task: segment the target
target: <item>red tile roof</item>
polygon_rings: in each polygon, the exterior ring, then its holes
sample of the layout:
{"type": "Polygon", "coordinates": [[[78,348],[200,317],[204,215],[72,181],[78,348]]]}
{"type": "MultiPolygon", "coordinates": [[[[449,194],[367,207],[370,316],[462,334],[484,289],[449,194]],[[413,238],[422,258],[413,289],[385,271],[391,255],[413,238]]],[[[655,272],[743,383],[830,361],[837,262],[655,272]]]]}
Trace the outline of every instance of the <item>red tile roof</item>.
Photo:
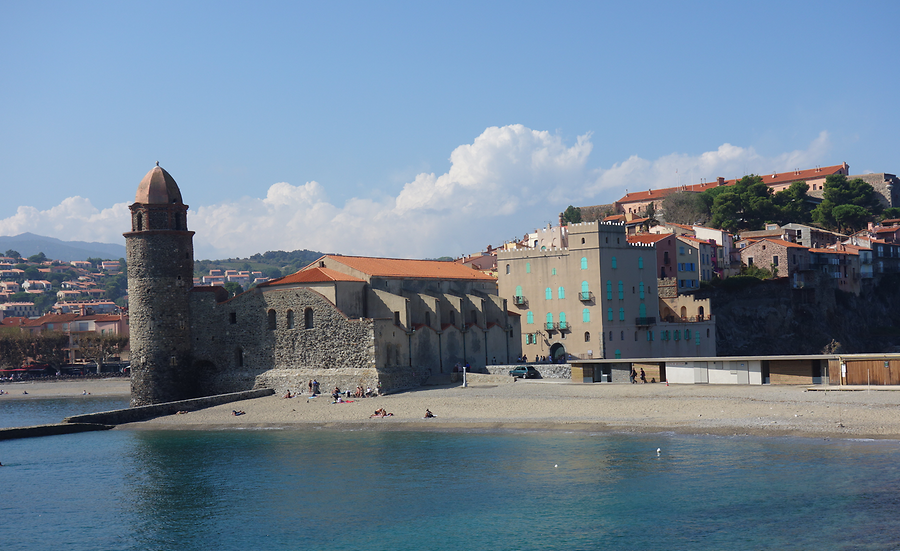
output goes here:
{"type": "Polygon", "coordinates": [[[815,253],[839,254],[854,255],[859,255],[858,251],[839,251],[834,249],[824,248],[810,248],[809,251],[815,253]]]}
{"type": "MultiPolygon", "coordinates": [[[[370,276],[396,278],[447,279],[457,279],[483,281],[496,281],[495,277],[488,275],[483,272],[452,262],[429,260],[413,260],[330,255],[325,255],[329,260],[340,263],[350,268],[366,274],[370,276]]],[[[303,271],[312,269],[320,261],[316,261],[303,271]]]]}
{"type": "MultiPolygon", "coordinates": [[[[765,183],[769,186],[823,178],[833,174],[842,173],[845,165],[841,164],[833,166],[765,175],[760,175],[765,183]]],[[[682,191],[703,192],[721,185],[716,181],[706,183],[687,185],[676,187],[657,189],[639,192],[625,193],[627,194],[616,202],[623,203],[644,202],[662,199],[671,194],[682,191]]],[[[734,185],[739,179],[725,180],[723,185],[727,186],[734,185]]]]}
{"type": "Polygon", "coordinates": [[[631,235],[633,236],[627,236],[627,241],[630,243],[642,243],[649,244],[656,243],[666,238],[671,237],[675,234],[670,233],[662,234],[640,233],[642,234],[631,235]]]}
{"type": "Polygon", "coordinates": [[[259,284],[259,287],[287,284],[306,283],[328,283],[338,281],[360,282],[365,284],[364,280],[327,268],[315,267],[311,268],[307,268],[287,276],[259,284]]]}

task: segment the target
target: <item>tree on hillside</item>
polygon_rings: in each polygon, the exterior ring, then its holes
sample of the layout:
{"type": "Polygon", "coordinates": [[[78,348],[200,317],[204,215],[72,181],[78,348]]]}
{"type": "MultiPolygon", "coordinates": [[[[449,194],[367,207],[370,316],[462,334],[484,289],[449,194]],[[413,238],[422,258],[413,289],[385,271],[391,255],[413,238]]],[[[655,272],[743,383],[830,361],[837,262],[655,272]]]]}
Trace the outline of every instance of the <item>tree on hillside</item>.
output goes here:
{"type": "Polygon", "coordinates": [[[570,223],[580,223],[582,220],[581,212],[579,208],[569,205],[565,211],[561,214],[561,218],[566,226],[570,223]]]}
{"type": "Polygon", "coordinates": [[[648,219],[643,225],[648,229],[659,224],[658,215],[655,204],[654,202],[650,202],[644,212],[643,217],[648,219]]]}
{"type": "Polygon", "coordinates": [[[25,279],[32,280],[36,280],[41,278],[41,272],[35,266],[29,266],[24,269],[24,275],[25,279]]]}
{"type": "Polygon", "coordinates": [[[892,207],[885,209],[882,213],[882,219],[900,219],[900,207],[892,207]]]}
{"type": "Polygon", "coordinates": [[[21,254],[17,251],[10,249],[10,250],[5,251],[4,256],[15,259],[19,259],[21,258],[21,254]]]}
{"type": "Polygon", "coordinates": [[[224,287],[229,294],[229,297],[233,297],[244,292],[242,287],[238,282],[228,281],[230,282],[225,282],[224,287]]]}
{"type": "Polygon", "coordinates": [[[862,229],[867,226],[867,223],[871,216],[870,212],[865,208],[855,205],[840,205],[833,208],[832,215],[839,230],[849,234],[862,229]]]}
{"type": "Polygon", "coordinates": [[[733,233],[743,230],[750,230],[761,229],[766,221],[774,220],[777,210],[774,204],[772,191],[759,176],[751,175],[742,178],[735,184],[719,194],[713,202],[711,225],[717,228],[724,229],[733,233]]]}
{"type": "Polygon", "coordinates": [[[867,210],[869,219],[881,213],[883,208],[877,194],[871,185],[858,178],[850,180],[842,174],[828,176],[824,185],[823,201],[813,212],[813,221],[827,228],[837,229],[838,224],[833,212],[836,207],[843,205],[854,205],[867,210]]]}
{"type": "Polygon", "coordinates": [[[28,257],[28,261],[32,263],[40,264],[47,260],[47,259],[46,255],[42,252],[40,252],[36,254],[28,257]]]}
{"type": "Polygon", "coordinates": [[[781,224],[789,223],[808,224],[812,221],[812,212],[815,207],[810,201],[808,194],[809,187],[806,182],[799,181],[792,183],[790,187],[774,194],[774,204],[778,210],[777,221],[781,224]]]}
{"type": "Polygon", "coordinates": [[[700,195],[694,192],[679,192],[668,195],[663,201],[662,208],[662,216],[666,222],[681,224],[691,224],[704,223],[708,220],[709,212],[703,199],[700,195]]]}

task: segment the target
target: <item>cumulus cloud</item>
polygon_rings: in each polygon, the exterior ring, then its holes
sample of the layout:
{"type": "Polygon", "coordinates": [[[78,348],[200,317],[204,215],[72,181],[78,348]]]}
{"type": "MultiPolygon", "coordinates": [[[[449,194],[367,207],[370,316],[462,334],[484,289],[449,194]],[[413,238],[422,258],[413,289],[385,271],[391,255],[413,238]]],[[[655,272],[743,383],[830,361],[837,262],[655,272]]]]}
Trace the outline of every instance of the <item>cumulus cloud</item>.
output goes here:
{"type": "Polygon", "coordinates": [[[721,176],[727,179],[738,178],[748,174],[763,174],[809,168],[827,156],[830,146],[829,134],[823,130],[806,149],[796,150],[771,157],[761,155],[752,147],[745,148],[726,143],[720,146],[714,151],[705,152],[695,156],[675,153],[651,161],[634,156],[607,169],[597,169],[592,182],[586,189],[587,197],[595,197],[607,191],[628,189],[634,191],[672,187],[682,184],[691,184],[714,180],[721,176]]]}
{"type": "MultiPolygon", "coordinates": [[[[628,190],[675,186],[677,169],[681,183],[694,183],[719,176],[731,178],[749,173],[763,173],[809,167],[826,157],[830,142],[825,131],[805,149],[767,158],[752,149],[726,144],[698,155],[671,154],[652,161],[634,156],[608,168],[590,169],[588,163],[593,147],[590,132],[578,137],[570,146],[558,134],[512,125],[488,128],[470,144],[463,144],[450,153],[450,167],[444,174],[419,173],[395,197],[353,198],[340,205],[332,204],[322,184],[313,180],[297,186],[286,182],[272,184],[263,198],[246,197],[238,200],[195,207],[189,213],[189,227],[195,231],[195,250],[197,258],[217,258],[245,256],[270,250],[310,249],[336,253],[417,258],[470,253],[488,245],[519,237],[556,218],[569,204],[581,205],[613,202],[628,190]]],[[[70,197],[45,212],[24,205],[11,217],[0,220],[0,235],[14,235],[27,231],[68,240],[122,242],[122,233],[131,227],[127,202],[100,210],[83,197],[70,197]]],[[[188,200],[195,205],[202,202],[203,196],[188,200]]]]}

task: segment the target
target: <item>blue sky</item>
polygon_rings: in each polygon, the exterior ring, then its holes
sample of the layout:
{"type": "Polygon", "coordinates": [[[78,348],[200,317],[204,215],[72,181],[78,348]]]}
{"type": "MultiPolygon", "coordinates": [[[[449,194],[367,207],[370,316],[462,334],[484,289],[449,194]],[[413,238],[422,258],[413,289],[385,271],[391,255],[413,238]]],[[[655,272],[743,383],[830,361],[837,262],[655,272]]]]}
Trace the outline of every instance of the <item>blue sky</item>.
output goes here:
{"type": "Polygon", "coordinates": [[[157,161],[174,176],[188,205],[197,258],[217,258],[305,248],[328,252],[403,257],[454,256],[520,236],[555,219],[566,206],[611,203],[626,191],[848,162],[852,173],[898,172],[898,59],[891,31],[900,20],[900,2],[696,2],[572,3],[282,2],[246,3],[6,2],[0,22],[0,156],[2,185],[0,236],[30,232],[71,240],[122,242],[137,184],[157,161]]]}

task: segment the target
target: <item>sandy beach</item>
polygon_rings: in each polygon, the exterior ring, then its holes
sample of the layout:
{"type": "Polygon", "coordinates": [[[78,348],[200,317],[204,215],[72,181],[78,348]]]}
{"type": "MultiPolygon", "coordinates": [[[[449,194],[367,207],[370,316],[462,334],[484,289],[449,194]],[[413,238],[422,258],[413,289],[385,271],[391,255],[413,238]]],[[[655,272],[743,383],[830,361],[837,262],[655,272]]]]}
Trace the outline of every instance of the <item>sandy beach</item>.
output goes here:
{"type": "MultiPolygon", "coordinates": [[[[165,429],[170,430],[202,430],[266,428],[358,430],[545,430],[647,432],[669,431],[694,434],[751,435],[900,439],[900,390],[839,390],[833,386],[810,392],[806,386],[731,386],[643,384],[581,384],[548,380],[511,382],[506,377],[497,377],[495,381],[475,383],[469,386],[428,387],[417,390],[335,404],[330,396],[282,398],[283,388],[275,395],[120,426],[117,430],[165,429]],[[380,407],[394,415],[383,418],[369,418],[380,407]],[[423,419],[427,407],[437,417],[423,419]],[[245,415],[233,416],[232,410],[245,411],[245,415]]],[[[43,397],[80,396],[84,390],[94,395],[129,395],[129,383],[126,378],[72,382],[15,383],[1,387],[11,393],[0,399],[39,399],[43,397]]]]}

